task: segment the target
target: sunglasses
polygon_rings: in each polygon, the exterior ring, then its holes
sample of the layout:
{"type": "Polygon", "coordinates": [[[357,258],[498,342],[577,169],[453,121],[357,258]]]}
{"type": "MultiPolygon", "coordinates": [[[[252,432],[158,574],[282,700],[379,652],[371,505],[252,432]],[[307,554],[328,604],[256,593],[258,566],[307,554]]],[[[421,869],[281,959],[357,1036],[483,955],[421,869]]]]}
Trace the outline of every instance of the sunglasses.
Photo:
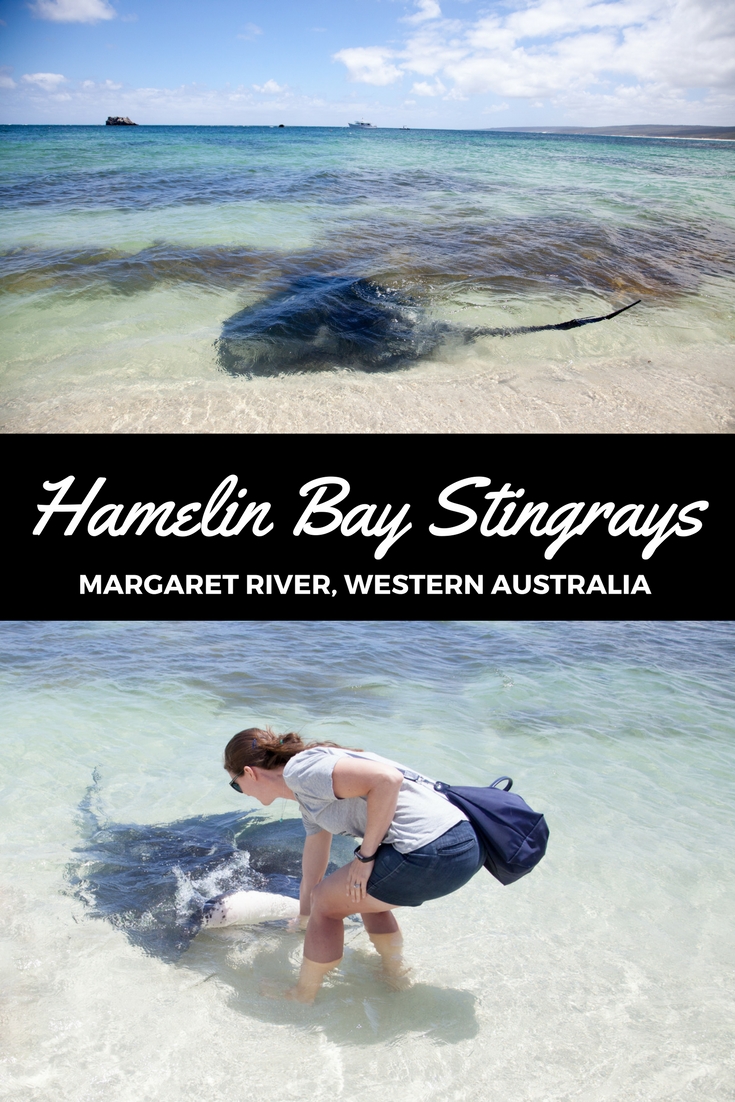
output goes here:
{"type": "MultiPolygon", "coordinates": [[[[229,784],[233,789],[241,794],[245,794],[241,788],[236,779],[232,779],[229,784]]],[[[257,739],[253,739],[251,745],[253,749],[257,746],[257,739]]]]}

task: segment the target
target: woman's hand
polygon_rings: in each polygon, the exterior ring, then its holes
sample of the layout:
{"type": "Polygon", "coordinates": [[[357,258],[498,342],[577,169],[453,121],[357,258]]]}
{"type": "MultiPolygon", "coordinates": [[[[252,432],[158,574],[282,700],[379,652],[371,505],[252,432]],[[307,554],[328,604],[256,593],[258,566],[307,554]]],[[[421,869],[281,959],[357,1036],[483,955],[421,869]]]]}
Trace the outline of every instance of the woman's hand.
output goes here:
{"type": "MultiPolygon", "coordinates": [[[[364,900],[367,894],[367,884],[374,867],[374,861],[362,862],[355,858],[350,864],[348,873],[347,892],[348,900],[357,905],[364,900]]],[[[355,909],[359,911],[359,905],[355,909]]]]}

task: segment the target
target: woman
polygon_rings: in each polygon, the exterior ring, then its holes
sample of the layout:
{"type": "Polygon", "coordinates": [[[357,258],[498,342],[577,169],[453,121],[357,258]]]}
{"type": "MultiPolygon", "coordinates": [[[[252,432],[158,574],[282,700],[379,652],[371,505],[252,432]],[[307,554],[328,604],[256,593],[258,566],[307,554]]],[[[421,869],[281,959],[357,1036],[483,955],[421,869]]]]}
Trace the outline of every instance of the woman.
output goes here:
{"type": "Polygon", "coordinates": [[[300,893],[301,924],[306,928],[303,960],[298,982],[287,996],[311,1004],[326,974],[339,965],[343,954],[344,917],[359,911],[372,944],[381,956],[385,978],[395,986],[405,985],[401,932],[392,912],[395,907],[414,906],[457,890],[481,868],[485,857],[467,817],[421,776],[379,755],[337,746],[328,742],[305,744],[297,734],[276,735],[272,731],[252,728],[235,735],[225,748],[224,764],[233,788],[268,806],[279,797],[297,801],[306,831],[300,893]],[[336,833],[362,838],[352,862],[325,877],[332,837],[336,833]]]}

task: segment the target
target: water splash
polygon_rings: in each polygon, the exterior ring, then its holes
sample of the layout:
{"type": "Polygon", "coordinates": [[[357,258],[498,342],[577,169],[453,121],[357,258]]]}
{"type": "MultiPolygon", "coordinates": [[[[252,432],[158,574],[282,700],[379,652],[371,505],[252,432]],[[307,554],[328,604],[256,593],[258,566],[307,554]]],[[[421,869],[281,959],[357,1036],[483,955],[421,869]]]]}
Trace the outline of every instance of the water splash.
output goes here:
{"type": "MultiPolygon", "coordinates": [[[[151,955],[168,960],[178,960],[200,928],[206,901],[229,891],[256,890],[297,897],[304,830],[300,820],[266,822],[256,813],[232,813],[196,817],[161,825],[116,823],[102,820],[99,772],[95,770],[92,782],[78,807],[84,842],[66,869],[70,894],[84,903],[91,918],[104,919],[123,932],[129,941],[151,955]]],[[[347,860],[351,849],[346,839],[336,839],[335,856],[347,860]]]]}

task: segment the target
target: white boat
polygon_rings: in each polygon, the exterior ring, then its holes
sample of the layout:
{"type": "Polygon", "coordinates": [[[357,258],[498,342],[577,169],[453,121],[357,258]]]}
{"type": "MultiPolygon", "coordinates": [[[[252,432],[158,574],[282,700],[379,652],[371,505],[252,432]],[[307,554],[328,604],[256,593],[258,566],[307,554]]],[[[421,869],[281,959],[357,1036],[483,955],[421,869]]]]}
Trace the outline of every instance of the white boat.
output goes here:
{"type": "Polygon", "coordinates": [[[375,125],[368,122],[360,121],[356,121],[348,124],[349,128],[366,129],[378,129],[375,125]]]}

